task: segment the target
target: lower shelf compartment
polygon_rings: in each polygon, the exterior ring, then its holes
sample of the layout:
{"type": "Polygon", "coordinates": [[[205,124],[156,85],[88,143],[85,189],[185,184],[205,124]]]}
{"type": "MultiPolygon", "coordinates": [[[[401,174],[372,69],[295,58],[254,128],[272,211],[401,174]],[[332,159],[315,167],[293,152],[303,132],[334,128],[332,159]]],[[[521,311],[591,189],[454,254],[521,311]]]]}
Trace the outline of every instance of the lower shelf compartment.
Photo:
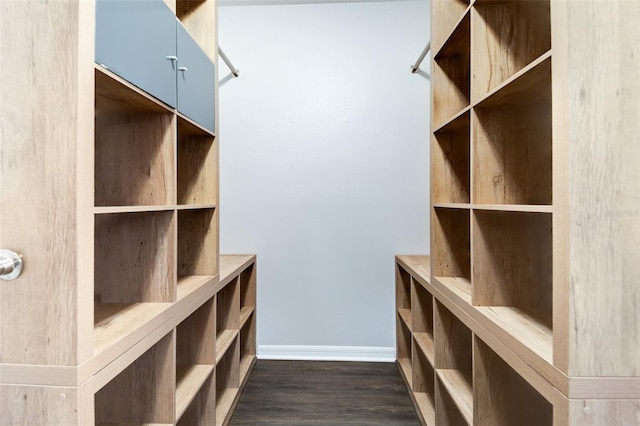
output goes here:
{"type": "Polygon", "coordinates": [[[432,398],[429,394],[425,393],[414,393],[414,397],[416,402],[417,407],[416,407],[422,417],[428,426],[435,425],[435,407],[434,402],[432,398]]]}
{"type": "Polygon", "coordinates": [[[214,370],[214,365],[193,365],[191,366],[178,368],[176,372],[176,422],[180,419],[185,412],[204,384],[211,375],[214,370]]]}
{"type": "Polygon", "coordinates": [[[238,334],[238,330],[224,330],[216,336],[216,365],[218,364],[235,341],[238,334]]]}
{"type": "Polygon", "coordinates": [[[217,396],[216,409],[216,426],[223,425],[233,406],[235,399],[239,392],[239,388],[229,388],[223,390],[219,396],[217,396]]]}
{"type": "Polygon", "coordinates": [[[467,425],[471,426],[473,423],[473,393],[471,384],[468,381],[463,373],[458,370],[448,369],[438,369],[436,372],[438,379],[458,409],[465,421],[467,425]]]}

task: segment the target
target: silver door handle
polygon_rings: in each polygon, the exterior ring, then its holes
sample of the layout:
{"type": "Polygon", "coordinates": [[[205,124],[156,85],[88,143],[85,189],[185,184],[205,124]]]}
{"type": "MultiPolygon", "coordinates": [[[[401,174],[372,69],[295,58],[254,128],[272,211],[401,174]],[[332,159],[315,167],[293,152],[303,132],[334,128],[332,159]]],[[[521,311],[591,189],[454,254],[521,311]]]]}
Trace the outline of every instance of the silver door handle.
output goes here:
{"type": "Polygon", "coordinates": [[[179,72],[180,71],[187,72],[188,70],[188,68],[186,67],[178,67],[179,72]]]}
{"type": "Polygon", "coordinates": [[[22,256],[15,252],[11,250],[6,249],[2,249],[0,252],[0,279],[5,280],[13,280],[19,277],[22,271],[23,265],[22,256]]]}

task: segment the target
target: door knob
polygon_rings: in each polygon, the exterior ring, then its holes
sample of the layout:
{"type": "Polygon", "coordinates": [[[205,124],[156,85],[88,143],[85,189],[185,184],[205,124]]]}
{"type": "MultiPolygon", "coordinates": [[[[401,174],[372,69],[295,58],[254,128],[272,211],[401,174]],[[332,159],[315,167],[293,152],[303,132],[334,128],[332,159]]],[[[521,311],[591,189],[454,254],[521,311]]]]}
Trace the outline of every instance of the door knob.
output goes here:
{"type": "Polygon", "coordinates": [[[13,280],[19,277],[21,273],[23,265],[22,256],[15,252],[11,250],[6,249],[2,249],[0,252],[0,279],[5,280],[13,280]]]}

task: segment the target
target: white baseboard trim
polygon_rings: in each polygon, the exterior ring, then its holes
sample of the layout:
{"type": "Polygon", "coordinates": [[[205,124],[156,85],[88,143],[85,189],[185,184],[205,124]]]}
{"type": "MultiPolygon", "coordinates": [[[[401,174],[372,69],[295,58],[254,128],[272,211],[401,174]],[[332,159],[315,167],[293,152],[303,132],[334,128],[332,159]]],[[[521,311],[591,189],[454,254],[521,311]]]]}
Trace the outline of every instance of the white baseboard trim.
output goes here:
{"type": "Polygon", "coordinates": [[[322,361],[348,361],[371,362],[395,362],[395,347],[357,347],[335,346],[304,346],[282,345],[258,345],[257,350],[257,358],[268,360],[299,360],[322,361]]]}

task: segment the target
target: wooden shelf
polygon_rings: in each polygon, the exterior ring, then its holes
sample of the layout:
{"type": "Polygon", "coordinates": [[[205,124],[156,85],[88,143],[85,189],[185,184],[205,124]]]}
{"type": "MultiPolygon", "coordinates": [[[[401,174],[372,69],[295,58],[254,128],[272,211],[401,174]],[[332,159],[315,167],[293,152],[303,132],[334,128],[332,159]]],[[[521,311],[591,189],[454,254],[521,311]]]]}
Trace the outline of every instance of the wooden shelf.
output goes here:
{"type": "Polygon", "coordinates": [[[411,357],[402,357],[398,356],[397,361],[400,369],[404,377],[407,382],[410,389],[412,388],[412,372],[411,357]]]}
{"type": "Polygon", "coordinates": [[[430,402],[427,406],[426,411],[424,406],[418,406],[424,418],[430,417],[430,407],[434,406],[433,402],[435,394],[435,380],[434,369],[425,356],[420,350],[414,350],[414,356],[412,360],[412,371],[413,375],[412,384],[412,390],[414,394],[418,399],[422,395],[422,399],[430,402]]]}
{"type": "Polygon", "coordinates": [[[176,206],[177,211],[178,210],[210,210],[215,209],[218,207],[214,204],[190,204],[186,205],[180,205],[176,206]]]}
{"type": "Polygon", "coordinates": [[[228,416],[238,394],[240,385],[240,368],[239,361],[240,361],[238,340],[236,338],[234,342],[222,357],[216,366],[216,424],[222,424],[228,416]]]}
{"type": "Polygon", "coordinates": [[[244,326],[249,319],[253,313],[254,312],[254,308],[250,307],[245,307],[241,309],[240,316],[240,320],[239,324],[240,328],[244,327],[244,326]]]}
{"type": "Polygon", "coordinates": [[[169,211],[173,211],[175,208],[175,206],[163,205],[161,206],[117,206],[95,207],[93,212],[97,215],[110,214],[133,213],[158,212],[169,211]]]}
{"type": "Polygon", "coordinates": [[[216,335],[216,364],[218,364],[225,355],[230,347],[235,343],[239,332],[238,330],[224,330],[216,335]]]}
{"type": "Polygon", "coordinates": [[[453,292],[460,298],[465,301],[470,306],[472,302],[472,288],[470,280],[466,278],[462,277],[434,277],[440,284],[446,287],[453,292]]]}
{"type": "Polygon", "coordinates": [[[432,223],[432,227],[433,243],[431,248],[433,257],[433,276],[439,276],[462,277],[470,279],[471,275],[470,246],[470,212],[465,210],[455,209],[443,209],[437,208],[433,210],[435,214],[432,223]]]}
{"type": "Polygon", "coordinates": [[[408,381],[412,381],[411,367],[412,349],[412,336],[410,331],[407,327],[405,323],[398,318],[396,322],[396,335],[397,345],[396,356],[403,370],[408,381]]]}
{"type": "Polygon", "coordinates": [[[440,1],[432,3],[433,13],[440,17],[439,25],[434,25],[432,29],[432,52],[437,52],[440,48],[456,29],[460,24],[461,20],[469,13],[469,0],[456,0],[452,1],[440,1]]]}
{"type": "Polygon", "coordinates": [[[435,425],[435,408],[434,404],[433,399],[429,394],[423,393],[416,393],[412,396],[414,396],[416,402],[417,408],[420,414],[425,421],[427,425],[435,425]]]}
{"type": "Polygon", "coordinates": [[[473,392],[471,384],[465,376],[460,371],[452,369],[437,369],[436,373],[440,381],[464,418],[467,425],[471,426],[473,423],[473,392]]]}
{"type": "MultiPolygon", "coordinates": [[[[169,309],[172,304],[166,303],[133,303],[127,304],[107,303],[105,304],[95,304],[94,309],[94,330],[93,334],[94,346],[94,356],[95,356],[115,346],[132,335],[146,328],[145,325],[153,326],[154,321],[161,317],[161,314],[169,309]]],[[[129,346],[125,344],[127,350],[129,346]]]]}
{"type": "Polygon", "coordinates": [[[202,275],[193,275],[189,276],[179,276],[177,283],[177,300],[181,300],[200,288],[204,286],[212,283],[214,276],[202,275]]]}
{"type": "Polygon", "coordinates": [[[242,382],[249,378],[247,377],[250,372],[252,366],[257,359],[255,355],[244,355],[240,360],[239,370],[240,372],[240,381],[242,382]]]}
{"type": "Polygon", "coordinates": [[[211,185],[210,182],[217,181],[218,147],[215,137],[205,132],[199,132],[182,117],[178,120],[177,165],[177,200],[179,205],[217,205],[218,194],[216,185],[211,185]]]}
{"type": "Polygon", "coordinates": [[[467,109],[462,115],[457,116],[455,120],[449,123],[440,130],[433,133],[432,156],[432,174],[439,177],[432,185],[432,199],[434,203],[446,203],[457,204],[470,202],[470,113],[467,109]]]}
{"type": "Polygon", "coordinates": [[[471,208],[474,210],[499,211],[514,212],[520,212],[543,213],[553,213],[553,206],[547,205],[516,205],[494,204],[473,204],[471,208]]]}
{"type": "Polygon", "coordinates": [[[428,333],[422,332],[413,332],[413,338],[417,346],[422,352],[432,366],[435,366],[435,353],[433,336],[428,333]]]}
{"type": "Polygon", "coordinates": [[[216,426],[220,426],[225,424],[225,420],[233,406],[236,397],[239,391],[237,388],[226,388],[228,389],[223,389],[219,397],[217,397],[216,410],[216,426]]]}
{"type": "Polygon", "coordinates": [[[182,210],[177,213],[178,219],[177,223],[178,233],[178,255],[177,272],[179,276],[198,275],[205,275],[210,276],[214,275],[218,269],[217,261],[218,263],[217,251],[218,247],[216,230],[217,226],[216,209],[205,209],[201,210],[182,210]]]}
{"type": "Polygon", "coordinates": [[[410,311],[411,307],[411,284],[412,280],[408,272],[396,263],[396,305],[398,310],[405,309],[410,311]]]}
{"type": "Polygon", "coordinates": [[[412,325],[411,321],[412,319],[411,310],[409,309],[398,309],[398,314],[401,319],[406,327],[410,330],[412,331],[412,325]]]}
{"type": "Polygon", "coordinates": [[[434,316],[433,309],[433,296],[421,285],[412,280],[411,297],[411,309],[410,313],[411,317],[410,324],[410,328],[413,333],[420,332],[424,332],[433,335],[433,321],[434,316]]]}
{"type": "Polygon", "coordinates": [[[176,371],[176,422],[178,422],[206,381],[211,375],[214,369],[214,365],[193,365],[191,366],[178,368],[176,371]]]}
{"type": "Polygon", "coordinates": [[[551,48],[550,13],[550,0],[539,1],[505,2],[488,3],[484,2],[475,2],[473,10],[473,20],[472,49],[474,53],[472,67],[474,71],[472,87],[473,99],[477,99],[522,69],[551,48]]]}

